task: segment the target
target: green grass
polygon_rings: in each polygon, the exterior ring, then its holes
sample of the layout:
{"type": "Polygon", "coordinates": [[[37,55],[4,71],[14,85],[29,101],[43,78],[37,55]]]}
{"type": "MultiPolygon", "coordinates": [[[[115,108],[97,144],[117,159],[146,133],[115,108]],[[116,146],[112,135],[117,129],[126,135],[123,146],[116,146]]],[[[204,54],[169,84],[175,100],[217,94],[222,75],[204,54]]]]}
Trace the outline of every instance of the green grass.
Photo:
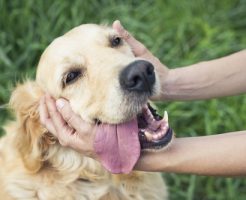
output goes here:
{"type": "MultiPolygon", "coordinates": [[[[123,1],[109,0],[88,1],[84,0],[70,1],[59,1],[49,0],[43,1],[21,0],[0,0],[0,105],[7,104],[11,90],[16,83],[26,77],[34,77],[38,60],[45,47],[56,37],[64,33],[74,26],[84,23],[107,23],[111,24],[114,19],[120,19],[125,26],[170,68],[182,66],[205,60],[216,58],[238,51],[246,47],[246,0],[225,0],[221,1],[211,0],[191,0],[187,1],[169,0],[151,0],[147,1],[127,0],[123,1]]],[[[246,95],[205,101],[158,103],[160,110],[167,109],[170,115],[171,124],[177,133],[177,137],[215,134],[246,129],[246,95]]],[[[169,186],[171,200],[190,200],[194,199],[205,200],[246,200],[246,180],[242,178],[218,178],[187,175],[164,174],[169,186]]],[[[9,116],[6,109],[0,108],[0,126],[9,116]]],[[[4,131],[0,130],[0,135],[4,131]]]]}

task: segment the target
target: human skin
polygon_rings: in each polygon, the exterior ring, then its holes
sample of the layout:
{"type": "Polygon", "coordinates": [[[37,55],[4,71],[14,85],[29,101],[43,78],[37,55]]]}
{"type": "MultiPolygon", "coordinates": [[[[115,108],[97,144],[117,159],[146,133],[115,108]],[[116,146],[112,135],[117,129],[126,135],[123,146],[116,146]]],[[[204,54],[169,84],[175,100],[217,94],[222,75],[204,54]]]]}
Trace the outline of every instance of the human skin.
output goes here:
{"type": "MultiPolygon", "coordinates": [[[[146,47],[127,32],[122,26],[119,21],[115,21],[112,26],[118,33],[131,47],[135,56],[148,60],[153,63],[161,82],[161,92],[159,96],[155,97],[155,100],[188,100],[207,99],[242,94],[246,92],[246,50],[221,58],[209,61],[202,62],[189,66],[173,69],[169,69],[158,60],[146,47]]],[[[187,173],[203,175],[226,176],[235,176],[246,175],[246,131],[241,131],[208,136],[180,138],[175,138],[170,146],[166,149],[155,152],[143,152],[135,167],[135,170],[148,171],[156,171],[180,173],[187,173]]],[[[72,148],[85,155],[98,160],[93,148],[93,141],[95,134],[95,126],[84,123],[77,115],[73,113],[67,101],[63,99],[54,100],[48,94],[40,101],[40,111],[41,121],[47,128],[51,132],[58,137],[61,144],[72,148]]]]}
{"type": "Polygon", "coordinates": [[[121,25],[119,21],[115,21],[113,24],[113,28],[125,39],[132,48],[136,56],[149,60],[154,64],[157,73],[160,77],[161,85],[161,94],[155,99],[160,101],[173,100],[194,100],[207,99],[226,96],[238,95],[246,92],[246,54],[246,50],[241,51],[231,55],[221,58],[209,61],[205,61],[185,67],[181,67],[173,69],[169,69],[158,60],[149,50],[126,31],[121,25]]]}

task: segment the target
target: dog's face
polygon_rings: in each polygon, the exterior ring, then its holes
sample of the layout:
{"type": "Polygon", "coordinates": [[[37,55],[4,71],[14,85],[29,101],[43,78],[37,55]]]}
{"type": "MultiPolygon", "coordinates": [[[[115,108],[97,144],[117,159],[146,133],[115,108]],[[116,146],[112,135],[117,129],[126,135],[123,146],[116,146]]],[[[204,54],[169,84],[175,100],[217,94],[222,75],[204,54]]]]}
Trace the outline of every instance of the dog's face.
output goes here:
{"type": "Polygon", "coordinates": [[[69,100],[73,110],[82,117],[85,121],[92,123],[97,121],[114,124],[124,122],[135,116],[140,112],[150,96],[158,92],[158,78],[155,76],[153,67],[150,63],[135,58],[130,48],[124,40],[120,38],[114,30],[108,27],[88,24],[73,29],[64,35],[53,41],[45,51],[40,60],[37,73],[37,81],[43,88],[56,98],[61,97],[69,100]],[[133,68],[141,69],[137,71],[133,68]]]}

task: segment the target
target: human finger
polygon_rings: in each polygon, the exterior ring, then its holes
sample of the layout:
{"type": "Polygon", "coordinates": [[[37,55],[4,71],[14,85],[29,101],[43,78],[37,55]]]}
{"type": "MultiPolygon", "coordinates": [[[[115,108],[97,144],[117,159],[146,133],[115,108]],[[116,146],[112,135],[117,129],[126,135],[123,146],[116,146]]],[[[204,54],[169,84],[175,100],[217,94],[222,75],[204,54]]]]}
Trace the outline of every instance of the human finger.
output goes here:
{"type": "Polygon", "coordinates": [[[64,99],[58,99],[56,102],[56,106],[59,111],[66,122],[72,127],[79,132],[85,133],[90,132],[91,128],[92,130],[92,125],[88,123],[85,123],[78,115],[74,113],[69,103],[69,102],[64,99]]]}
{"type": "Polygon", "coordinates": [[[51,97],[48,95],[46,95],[46,102],[49,114],[50,117],[53,123],[56,130],[54,134],[58,137],[59,141],[64,141],[65,137],[69,136],[67,135],[71,135],[76,131],[71,127],[69,126],[63,118],[62,116],[57,109],[55,104],[55,100],[51,97]]]}
{"type": "Polygon", "coordinates": [[[40,100],[39,109],[40,121],[41,123],[49,132],[53,133],[57,132],[56,131],[51,119],[50,119],[49,115],[45,101],[45,96],[43,96],[43,98],[42,96],[40,100]]]}
{"type": "Polygon", "coordinates": [[[133,37],[121,24],[119,20],[115,20],[117,21],[114,21],[112,26],[118,33],[131,47],[135,56],[140,57],[144,57],[149,52],[147,48],[140,42],[133,37]]]}

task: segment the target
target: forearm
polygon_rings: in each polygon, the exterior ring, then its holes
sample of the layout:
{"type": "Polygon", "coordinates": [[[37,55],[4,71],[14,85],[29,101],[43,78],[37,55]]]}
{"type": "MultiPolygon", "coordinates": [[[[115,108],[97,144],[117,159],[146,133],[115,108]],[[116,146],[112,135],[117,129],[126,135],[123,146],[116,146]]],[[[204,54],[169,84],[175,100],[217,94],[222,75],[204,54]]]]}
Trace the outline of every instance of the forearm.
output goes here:
{"type": "Polygon", "coordinates": [[[226,176],[233,176],[246,175],[246,131],[239,132],[217,135],[197,137],[181,138],[175,139],[168,149],[157,152],[146,152],[142,155],[137,164],[135,168],[136,170],[147,171],[156,171],[180,173],[187,173],[203,175],[226,176]]]}
{"type": "Polygon", "coordinates": [[[244,50],[239,52],[222,58],[204,62],[185,67],[173,69],[169,70],[168,74],[165,78],[161,80],[161,100],[187,100],[206,99],[218,97],[234,95],[240,94],[246,92],[246,50],[244,50]]]}

